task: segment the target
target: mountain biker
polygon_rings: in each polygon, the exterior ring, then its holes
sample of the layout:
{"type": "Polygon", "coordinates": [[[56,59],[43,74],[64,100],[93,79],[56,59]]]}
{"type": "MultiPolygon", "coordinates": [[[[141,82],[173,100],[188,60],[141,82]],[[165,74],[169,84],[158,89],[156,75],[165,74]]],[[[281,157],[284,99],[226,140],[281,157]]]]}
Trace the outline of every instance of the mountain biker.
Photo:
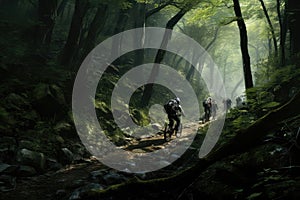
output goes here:
{"type": "MultiPolygon", "coordinates": [[[[168,123],[169,129],[169,130],[173,130],[174,122],[175,121],[176,123],[174,128],[175,134],[178,132],[179,127],[181,123],[181,115],[185,116],[184,115],[184,112],[180,104],[180,98],[176,97],[175,99],[172,99],[167,102],[164,106],[166,112],[168,116],[169,124],[168,123]]],[[[172,135],[173,132],[172,131],[170,135],[172,135]]]]}
{"type": "Polygon", "coordinates": [[[205,114],[204,117],[204,121],[207,122],[210,120],[211,115],[212,99],[213,98],[209,97],[203,101],[203,105],[205,114]]]}

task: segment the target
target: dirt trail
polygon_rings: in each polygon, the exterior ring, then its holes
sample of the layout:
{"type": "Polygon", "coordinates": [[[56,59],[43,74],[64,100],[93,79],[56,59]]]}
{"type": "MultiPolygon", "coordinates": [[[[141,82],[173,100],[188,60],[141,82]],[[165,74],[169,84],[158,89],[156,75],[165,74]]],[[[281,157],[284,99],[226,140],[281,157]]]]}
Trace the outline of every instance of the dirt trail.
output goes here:
{"type": "MultiPolygon", "coordinates": [[[[81,162],[83,163],[74,164],[67,166],[60,170],[55,172],[51,171],[39,176],[29,177],[17,179],[17,184],[15,190],[8,192],[3,193],[0,195],[0,199],[7,200],[29,199],[32,200],[65,199],[70,196],[73,191],[77,188],[87,184],[91,177],[91,172],[98,170],[105,169],[109,170],[109,168],[105,166],[95,159],[88,159],[81,162]]],[[[154,136],[149,138],[145,138],[140,140],[132,139],[129,144],[123,147],[124,149],[129,150],[135,152],[148,152],[157,150],[163,148],[166,143],[163,137],[163,134],[158,134],[154,136]]],[[[184,125],[181,137],[177,138],[173,135],[172,139],[184,140],[187,136],[196,132],[200,125],[196,123],[189,123],[184,125]]]]}
{"type": "MultiPolygon", "coordinates": [[[[164,148],[167,142],[164,140],[164,136],[162,131],[159,132],[159,133],[151,137],[150,137],[139,139],[132,138],[130,141],[128,145],[123,146],[123,149],[141,153],[146,152],[150,152],[164,148]]],[[[197,131],[199,127],[203,127],[204,125],[203,124],[199,125],[199,123],[195,122],[192,122],[184,124],[183,125],[182,133],[180,137],[177,137],[173,134],[171,139],[174,140],[174,139],[183,140],[187,138],[187,136],[188,136],[197,131]]]]}

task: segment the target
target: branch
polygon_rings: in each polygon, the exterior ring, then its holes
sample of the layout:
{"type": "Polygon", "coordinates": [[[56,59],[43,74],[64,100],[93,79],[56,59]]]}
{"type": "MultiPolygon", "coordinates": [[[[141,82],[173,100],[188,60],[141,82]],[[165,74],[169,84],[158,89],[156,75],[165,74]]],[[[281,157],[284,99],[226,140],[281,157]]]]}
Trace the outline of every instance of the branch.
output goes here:
{"type": "Polygon", "coordinates": [[[158,12],[167,6],[172,4],[173,2],[173,0],[170,0],[165,3],[153,9],[146,12],[145,17],[146,19],[154,14],[158,12]]]}

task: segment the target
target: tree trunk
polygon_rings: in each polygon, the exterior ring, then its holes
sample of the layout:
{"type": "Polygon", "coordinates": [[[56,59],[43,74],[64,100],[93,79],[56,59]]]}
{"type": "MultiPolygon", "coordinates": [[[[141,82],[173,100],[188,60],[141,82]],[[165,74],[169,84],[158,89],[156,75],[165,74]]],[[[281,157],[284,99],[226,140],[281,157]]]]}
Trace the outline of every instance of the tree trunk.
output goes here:
{"type": "Polygon", "coordinates": [[[280,29],[280,65],[282,68],[285,64],[286,58],[285,48],[286,34],[287,29],[285,25],[286,23],[286,13],[282,19],[282,17],[280,9],[280,0],[277,0],[277,12],[278,18],[280,29]]]}
{"type": "Polygon", "coordinates": [[[107,18],[107,5],[100,5],[97,9],[97,11],[93,20],[89,28],[87,37],[86,38],[84,41],[81,58],[80,60],[83,60],[91,50],[95,47],[95,43],[98,35],[104,26],[105,22],[107,18]]]}
{"type": "Polygon", "coordinates": [[[65,9],[67,4],[68,0],[62,0],[58,7],[57,12],[57,16],[63,16],[64,12],[65,9]]]}
{"type": "Polygon", "coordinates": [[[83,22],[83,19],[88,9],[88,1],[76,0],[74,13],[72,18],[71,27],[70,26],[68,37],[65,45],[61,55],[61,64],[68,68],[73,58],[74,53],[77,46],[83,22]]]}
{"type": "MultiPolygon", "coordinates": [[[[300,18],[300,8],[299,1],[297,0],[288,0],[286,12],[288,12],[288,27],[290,31],[290,37],[291,51],[291,55],[292,59],[298,58],[299,60],[300,46],[300,32],[299,28],[300,18]]],[[[282,27],[285,28],[287,27],[282,27]]]]}
{"type": "Polygon", "coordinates": [[[278,55],[278,49],[277,42],[273,26],[271,21],[267,10],[263,0],[259,0],[261,4],[266,18],[270,28],[273,41],[274,47],[274,51],[276,58],[278,55]]]}
{"type": "MultiPolygon", "coordinates": [[[[134,28],[138,28],[145,27],[145,15],[146,5],[143,3],[139,3],[141,4],[137,4],[134,14],[134,28]]],[[[133,66],[137,66],[143,64],[144,60],[144,50],[142,49],[134,52],[134,59],[133,66]]],[[[135,31],[135,40],[132,42],[134,42],[136,47],[143,47],[144,40],[145,34],[143,30],[143,32],[137,31],[135,31]]]]}
{"type": "MultiPolygon", "coordinates": [[[[126,24],[128,20],[128,12],[131,10],[127,9],[122,9],[119,11],[119,15],[116,23],[115,26],[113,33],[114,34],[120,33],[120,32],[124,31],[126,24]]],[[[119,46],[121,42],[120,40],[122,40],[119,37],[117,41],[116,38],[114,38],[112,44],[111,55],[119,55],[120,53],[120,46],[119,46]]],[[[115,62],[113,63],[117,65],[122,62],[121,61],[119,57],[117,61],[113,61],[115,62]]],[[[115,71],[111,71],[109,67],[107,70],[108,73],[114,72],[115,71]]]]}
{"type": "Polygon", "coordinates": [[[39,23],[36,28],[36,31],[35,42],[37,46],[44,45],[49,46],[51,42],[52,34],[54,26],[55,21],[57,4],[57,0],[49,0],[47,1],[43,0],[39,0],[38,3],[38,17],[39,23]]]}
{"type": "Polygon", "coordinates": [[[153,91],[153,88],[154,84],[152,84],[155,80],[157,76],[159,73],[159,65],[163,59],[166,52],[164,49],[165,49],[168,43],[171,38],[172,31],[174,27],[181,18],[185,15],[188,10],[184,9],[181,9],[179,12],[168,21],[166,27],[166,31],[165,31],[161,46],[156,55],[154,63],[155,63],[152,70],[149,78],[148,81],[149,84],[145,85],[144,91],[143,94],[141,101],[144,106],[148,106],[150,101],[151,96],[153,91]]]}
{"type": "Polygon", "coordinates": [[[246,89],[252,88],[253,87],[253,83],[251,69],[250,58],[248,50],[248,39],[246,27],[244,20],[242,16],[239,0],[233,0],[235,14],[237,18],[237,23],[239,28],[240,36],[240,43],[242,56],[243,64],[244,77],[245,81],[245,85],[246,89]]]}

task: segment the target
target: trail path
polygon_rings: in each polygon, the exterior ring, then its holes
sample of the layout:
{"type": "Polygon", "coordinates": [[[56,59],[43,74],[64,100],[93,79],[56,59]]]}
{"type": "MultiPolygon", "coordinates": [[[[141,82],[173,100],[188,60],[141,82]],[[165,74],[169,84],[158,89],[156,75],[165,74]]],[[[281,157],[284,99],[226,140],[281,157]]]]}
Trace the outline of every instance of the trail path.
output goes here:
{"type": "MultiPolygon", "coordinates": [[[[133,174],[125,175],[121,172],[108,168],[95,159],[92,158],[83,160],[79,163],[67,166],[57,171],[50,171],[42,175],[31,177],[18,178],[15,190],[3,193],[0,195],[0,199],[7,200],[30,199],[30,200],[67,199],[76,199],[76,195],[81,193],[78,191],[83,191],[87,186],[93,184],[93,187],[100,187],[99,184],[105,188],[111,184],[115,184],[115,182],[110,182],[101,178],[110,175],[113,177],[118,177],[123,181],[134,176],[133,174]]],[[[133,138],[127,145],[123,146],[123,149],[135,152],[151,152],[163,148],[167,143],[164,139],[162,134],[158,134],[152,137],[139,140],[133,138]]],[[[200,125],[196,122],[184,124],[182,134],[180,137],[172,136],[172,140],[185,140],[190,135],[198,130],[198,128],[205,125],[200,125]]],[[[161,176],[167,176],[175,172],[173,171],[162,170],[161,172],[155,174],[154,177],[158,175],[161,176]]]]}

